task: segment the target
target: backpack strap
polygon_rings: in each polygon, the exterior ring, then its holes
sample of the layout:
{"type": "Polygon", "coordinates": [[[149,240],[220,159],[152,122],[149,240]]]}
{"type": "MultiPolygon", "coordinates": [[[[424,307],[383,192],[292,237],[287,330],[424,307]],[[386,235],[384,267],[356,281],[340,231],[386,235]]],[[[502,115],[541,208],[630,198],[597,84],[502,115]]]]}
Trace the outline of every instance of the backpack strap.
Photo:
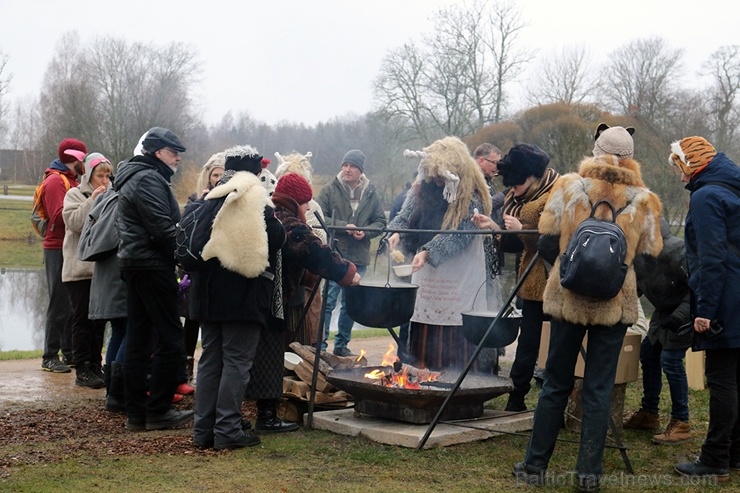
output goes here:
{"type": "Polygon", "coordinates": [[[589,199],[589,203],[591,206],[591,213],[590,217],[594,217],[597,209],[599,205],[604,204],[608,206],[612,213],[612,222],[616,222],[616,217],[620,214],[630,205],[631,201],[628,201],[622,208],[615,210],[614,206],[610,202],[606,200],[600,200],[595,203],[597,204],[592,204],[589,199]]]}

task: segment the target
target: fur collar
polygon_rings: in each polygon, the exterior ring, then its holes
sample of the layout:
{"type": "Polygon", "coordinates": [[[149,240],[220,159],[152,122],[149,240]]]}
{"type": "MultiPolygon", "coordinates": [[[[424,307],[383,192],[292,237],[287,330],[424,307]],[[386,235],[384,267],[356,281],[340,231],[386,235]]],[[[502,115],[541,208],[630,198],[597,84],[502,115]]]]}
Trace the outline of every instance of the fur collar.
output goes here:
{"type": "Polygon", "coordinates": [[[216,257],[224,268],[238,273],[248,278],[255,278],[269,267],[269,249],[264,212],[265,206],[274,206],[257,176],[249,172],[237,172],[230,180],[216,187],[206,196],[206,201],[225,197],[224,203],[214,219],[211,236],[203,251],[202,256],[205,260],[216,257]]]}
{"type": "Polygon", "coordinates": [[[629,158],[621,159],[616,166],[612,159],[615,156],[607,155],[598,157],[590,157],[586,158],[580,163],[578,173],[585,178],[592,178],[602,180],[609,183],[643,187],[645,186],[641,176],[640,165],[634,160],[629,158]]]}

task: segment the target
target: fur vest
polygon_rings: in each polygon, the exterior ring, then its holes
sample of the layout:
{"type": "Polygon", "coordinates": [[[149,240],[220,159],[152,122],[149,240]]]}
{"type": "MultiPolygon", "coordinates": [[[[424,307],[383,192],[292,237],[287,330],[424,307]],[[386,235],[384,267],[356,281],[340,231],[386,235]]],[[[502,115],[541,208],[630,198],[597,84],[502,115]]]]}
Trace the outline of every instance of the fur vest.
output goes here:
{"type": "Polygon", "coordinates": [[[205,246],[202,255],[204,260],[216,257],[224,268],[238,273],[248,278],[256,278],[269,267],[269,252],[264,210],[265,206],[274,207],[267,192],[256,175],[248,172],[237,172],[229,181],[216,187],[206,196],[206,201],[226,197],[224,202],[213,222],[211,237],[205,246]]]}
{"type": "MultiPolygon", "coordinates": [[[[559,253],[564,252],[577,226],[591,214],[591,205],[600,200],[607,200],[617,209],[627,206],[617,218],[616,222],[625,234],[627,241],[627,254],[625,260],[628,270],[624,284],[617,296],[609,300],[600,300],[576,294],[560,286],[560,255],[553,266],[543,295],[544,312],[558,319],[581,325],[603,325],[610,326],[620,323],[630,325],[638,320],[638,301],[635,272],[632,264],[637,254],[647,254],[655,257],[661,252],[663,244],[660,229],[661,202],[658,197],[647,189],[642,181],[639,164],[631,159],[622,159],[616,167],[611,160],[611,156],[585,158],[580,164],[578,172],[564,175],[555,183],[539,222],[540,235],[559,236],[559,253]]],[[[606,207],[599,207],[595,217],[611,219],[611,211],[606,207]]]]}

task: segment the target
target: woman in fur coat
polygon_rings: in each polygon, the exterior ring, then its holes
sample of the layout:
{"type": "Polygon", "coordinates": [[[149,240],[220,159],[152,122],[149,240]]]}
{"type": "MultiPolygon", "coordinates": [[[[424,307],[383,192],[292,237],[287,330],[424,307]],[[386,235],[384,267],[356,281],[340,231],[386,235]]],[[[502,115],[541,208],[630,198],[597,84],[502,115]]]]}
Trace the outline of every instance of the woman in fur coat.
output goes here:
{"type": "MultiPolygon", "coordinates": [[[[419,286],[410,327],[409,351],[420,367],[439,369],[464,367],[475,349],[462,334],[462,312],[471,309],[487,310],[485,293],[486,269],[482,235],[417,233],[394,233],[388,240],[390,249],[400,246],[402,251],[413,256],[412,283],[419,286]]],[[[491,198],[483,174],[464,143],[456,137],[446,137],[433,143],[419,152],[408,151],[406,155],[421,158],[417,178],[409,192],[401,210],[389,225],[389,229],[424,229],[457,231],[476,230],[476,225],[470,220],[476,210],[491,214],[491,198]]]]}
{"type": "MultiPolygon", "coordinates": [[[[638,320],[638,300],[635,271],[632,264],[635,257],[642,254],[657,256],[663,247],[660,229],[661,204],[657,196],[648,190],[642,181],[639,164],[632,158],[633,144],[630,129],[600,125],[597,131],[593,157],[582,160],[578,172],[564,175],[555,183],[539,222],[540,253],[552,266],[543,297],[544,313],[551,316],[551,336],[542,391],[535,411],[533,429],[524,460],[514,466],[514,474],[518,479],[542,484],[562,424],[563,414],[574,383],[574,370],[584,337],[588,334],[582,398],[583,414],[576,471],[580,491],[595,491],[599,486],[604,448],[611,407],[611,398],[619,354],[627,327],[638,320]],[[599,299],[577,294],[560,285],[560,254],[565,251],[575,230],[581,222],[590,216],[592,205],[605,199],[616,209],[625,208],[615,219],[627,239],[626,263],[628,270],[621,291],[612,299],[599,299]]],[[[599,207],[595,217],[611,219],[612,212],[606,207],[599,207]]]]}
{"type": "MultiPolygon", "coordinates": [[[[503,210],[504,230],[535,230],[551,190],[559,175],[554,169],[548,168],[549,156],[536,145],[522,143],[514,145],[497,165],[504,184],[509,190],[505,196],[503,210]]],[[[505,410],[518,412],[527,410],[524,399],[530,390],[540,343],[543,319],[542,298],[548,273],[544,261],[539,257],[517,294],[522,303],[522,318],[515,359],[510,374],[515,389],[510,393],[505,410]]],[[[536,254],[538,235],[533,234],[501,235],[500,246],[502,251],[519,254],[519,277],[536,254]]],[[[477,215],[472,219],[481,229],[498,229],[498,225],[485,215],[477,215]]]]}

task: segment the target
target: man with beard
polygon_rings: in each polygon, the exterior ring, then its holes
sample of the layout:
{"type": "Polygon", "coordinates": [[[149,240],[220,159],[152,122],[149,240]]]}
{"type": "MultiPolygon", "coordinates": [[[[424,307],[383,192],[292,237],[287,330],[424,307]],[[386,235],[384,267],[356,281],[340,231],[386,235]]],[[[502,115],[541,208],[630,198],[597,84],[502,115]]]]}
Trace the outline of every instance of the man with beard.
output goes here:
{"type": "Polygon", "coordinates": [[[58,159],[54,160],[45,171],[41,201],[48,218],[48,228],[43,240],[44,260],[49,296],[49,302],[46,319],[44,352],[42,360],[42,370],[56,373],[68,373],[72,371],[68,365],[72,363],[71,310],[69,299],[62,283],[63,252],[62,251],[65,229],[62,213],[64,198],[68,189],[79,186],[78,179],[85,171],[80,156],[84,159],[87,150],[84,143],[76,139],[66,138],[58,145],[58,159]],[[61,348],[63,358],[60,362],[58,354],[61,348]]]}
{"type": "MultiPolygon", "coordinates": [[[[317,200],[328,223],[335,226],[378,228],[383,228],[387,223],[383,205],[382,196],[365,174],[365,154],[356,148],[347,152],[342,159],[341,171],[331,182],[322,188],[317,200]]],[[[334,354],[338,356],[355,356],[348,347],[354,322],[347,313],[344,301],[344,289],[334,282],[326,280],[329,284],[327,293],[324,330],[324,349],[329,335],[332,314],[341,293],[342,297],[338,323],[338,333],[334,340],[334,354]]],[[[381,233],[350,230],[337,231],[338,249],[342,256],[356,265],[358,274],[363,276],[370,261],[370,240],[381,233]]]]}
{"type": "Polygon", "coordinates": [[[115,187],[119,194],[116,226],[119,234],[118,258],[123,278],[127,284],[128,320],[124,371],[127,419],[126,428],[132,431],[155,430],[175,427],[192,418],[193,411],[179,411],[171,408],[171,401],[177,385],[177,375],[185,358],[183,328],[178,314],[177,303],[178,286],[173,253],[176,247],[175,227],[180,219],[179,207],[171,189],[170,180],[181,160],[180,153],[186,150],[176,135],[164,127],[152,127],[142,141],[142,154],[134,156],[120,171],[116,178],[115,187]],[[151,380],[146,383],[151,362],[151,380]]]}

